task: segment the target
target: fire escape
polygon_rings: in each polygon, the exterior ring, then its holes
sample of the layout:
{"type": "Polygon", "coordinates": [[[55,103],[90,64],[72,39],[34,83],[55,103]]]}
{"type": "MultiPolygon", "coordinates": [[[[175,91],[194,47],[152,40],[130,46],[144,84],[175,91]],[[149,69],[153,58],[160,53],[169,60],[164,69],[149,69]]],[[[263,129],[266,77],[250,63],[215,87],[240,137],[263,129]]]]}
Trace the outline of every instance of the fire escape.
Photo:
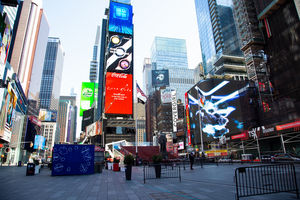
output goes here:
{"type": "Polygon", "coordinates": [[[272,96],[272,90],[270,84],[269,77],[269,73],[267,67],[267,55],[265,55],[263,50],[265,42],[261,31],[259,28],[259,21],[257,17],[256,10],[253,0],[233,0],[233,6],[235,18],[239,35],[239,40],[241,45],[241,49],[244,53],[244,55],[248,77],[250,81],[251,80],[255,82],[255,86],[258,92],[258,103],[261,108],[263,112],[268,112],[270,108],[269,105],[273,100],[272,96]]]}

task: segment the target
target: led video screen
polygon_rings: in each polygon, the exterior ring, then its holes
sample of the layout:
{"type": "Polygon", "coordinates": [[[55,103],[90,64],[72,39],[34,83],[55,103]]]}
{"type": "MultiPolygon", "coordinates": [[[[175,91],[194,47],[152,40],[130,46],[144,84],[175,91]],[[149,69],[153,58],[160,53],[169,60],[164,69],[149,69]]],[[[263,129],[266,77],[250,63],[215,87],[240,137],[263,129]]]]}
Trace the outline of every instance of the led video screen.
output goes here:
{"type": "Polygon", "coordinates": [[[226,134],[231,133],[229,134],[240,132],[244,130],[244,127],[240,102],[240,97],[246,94],[247,88],[247,82],[217,79],[208,79],[200,82],[188,91],[188,101],[190,125],[192,139],[192,143],[201,143],[200,128],[200,119],[201,117],[201,122],[203,141],[210,141],[218,138],[226,134]]]}
{"type": "Polygon", "coordinates": [[[106,80],[105,107],[105,113],[116,114],[125,114],[132,115],[133,111],[133,95],[132,91],[133,87],[132,82],[133,82],[132,77],[133,76],[129,74],[107,72],[106,76],[106,80]]]}
{"type": "Polygon", "coordinates": [[[133,34],[132,13],[132,6],[130,5],[118,3],[111,1],[110,3],[109,26],[109,30],[110,32],[114,32],[126,34],[131,35],[133,34]]]}
{"type": "Polygon", "coordinates": [[[126,73],[131,74],[133,73],[132,58],[133,47],[132,44],[132,38],[127,36],[121,35],[111,34],[109,35],[108,48],[108,54],[106,66],[106,70],[109,72],[126,73]]]}

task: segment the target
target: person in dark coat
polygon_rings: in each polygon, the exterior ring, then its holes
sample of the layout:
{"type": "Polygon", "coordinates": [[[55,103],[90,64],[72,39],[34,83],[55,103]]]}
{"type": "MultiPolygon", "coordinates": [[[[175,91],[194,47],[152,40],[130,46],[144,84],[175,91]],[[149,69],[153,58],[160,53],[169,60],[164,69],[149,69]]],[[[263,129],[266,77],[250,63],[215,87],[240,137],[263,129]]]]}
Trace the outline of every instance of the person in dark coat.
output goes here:
{"type": "Polygon", "coordinates": [[[190,153],[189,157],[190,161],[190,169],[193,170],[194,157],[193,153],[190,153]]]}

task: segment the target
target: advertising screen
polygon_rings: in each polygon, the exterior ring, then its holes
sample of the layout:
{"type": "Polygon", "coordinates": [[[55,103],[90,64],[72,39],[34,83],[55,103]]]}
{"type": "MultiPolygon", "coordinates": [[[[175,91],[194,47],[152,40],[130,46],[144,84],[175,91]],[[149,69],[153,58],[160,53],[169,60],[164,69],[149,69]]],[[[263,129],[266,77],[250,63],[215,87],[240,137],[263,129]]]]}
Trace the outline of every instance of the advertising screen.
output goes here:
{"type": "Polygon", "coordinates": [[[180,142],[178,143],[179,145],[178,150],[183,150],[184,148],[184,142],[180,142]]]}
{"type": "Polygon", "coordinates": [[[12,129],[14,115],[16,107],[17,99],[17,97],[13,88],[12,87],[12,86],[9,82],[7,90],[10,96],[7,109],[7,115],[6,119],[5,130],[8,132],[5,134],[8,134],[10,138],[11,137],[11,133],[12,129]]]}
{"type": "Polygon", "coordinates": [[[91,82],[82,82],[81,94],[80,107],[80,111],[79,116],[83,116],[83,111],[84,111],[91,108],[92,103],[93,105],[94,99],[94,95],[95,83],[91,82]]]}
{"type": "Polygon", "coordinates": [[[0,79],[3,79],[4,71],[5,66],[11,41],[12,36],[12,32],[9,21],[7,15],[3,16],[0,13],[0,43],[1,41],[0,50],[0,79]]]}
{"type": "Polygon", "coordinates": [[[132,115],[133,111],[133,94],[132,90],[133,86],[132,81],[132,75],[128,74],[115,73],[107,72],[106,77],[106,83],[105,104],[105,113],[116,114],[125,114],[132,115]]]}
{"type": "Polygon", "coordinates": [[[166,134],[167,141],[166,144],[166,151],[172,153],[173,155],[173,133],[170,133],[166,134]]]}
{"type": "Polygon", "coordinates": [[[92,109],[89,109],[83,112],[82,123],[82,131],[85,131],[87,126],[93,123],[94,121],[94,108],[90,108],[92,109]]]}
{"type": "Polygon", "coordinates": [[[110,4],[109,22],[109,26],[108,28],[110,32],[114,32],[121,33],[129,35],[132,35],[133,33],[132,14],[132,6],[130,5],[118,3],[111,1],[110,4]]]}
{"type": "Polygon", "coordinates": [[[167,70],[152,70],[152,85],[153,87],[158,86],[158,87],[163,86],[169,86],[169,71],[167,70]]]}
{"type": "Polygon", "coordinates": [[[200,126],[199,121],[201,121],[203,140],[207,141],[216,139],[228,133],[232,134],[243,131],[244,127],[240,102],[239,98],[243,95],[245,95],[248,87],[247,82],[218,79],[208,79],[200,82],[188,91],[188,96],[189,114],[190,126],[193,143],[200,143],[200,126]]]}
{"type": "Polygon", "coordinates": [[[44,137],[40,135],[35,135],[34,144],[34,149],[44,149],[45,145],[45,137],[44,137]]]}
{"type": "Polygon", "coordinates": [[[109,72],[126,73],[131,74],[133,73],[132,58],[133,47],[132,44],[132,40],[131,36],[126,36],[118,34],[110,34],[109,37],[108,49],[108,53],[106,69],[109,72]]]}
{"type": "Polygon", "coordinates": [[[38,119],[42,121],[55,122],[56,122],[57,118],[57,112],[56,110],[52,110],[40,109],[38,119]]]}
{"type": "Polygon", "coordinates": [[[71,145],[55,144],[53,149],[52,162],[52,176],[61,175],[72,175],[79,174],[77,175],[89,174],[93,174],[94,172],[94,154],[95,146],[93,145],[71,145]]]}

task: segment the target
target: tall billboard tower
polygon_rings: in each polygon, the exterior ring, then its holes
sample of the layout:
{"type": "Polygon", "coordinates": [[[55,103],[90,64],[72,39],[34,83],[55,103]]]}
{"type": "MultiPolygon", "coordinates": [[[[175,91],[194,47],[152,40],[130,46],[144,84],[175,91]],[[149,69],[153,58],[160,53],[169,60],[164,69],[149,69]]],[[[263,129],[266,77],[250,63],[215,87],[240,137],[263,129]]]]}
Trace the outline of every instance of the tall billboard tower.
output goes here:
{"type": "Polygon", "coordinates": [[[103,89],[105,92],[103,99],[102,117],[107,118],[107,127],[108,127],[105,141],[109,142],[112,140],[124,139],[131,141],[135,138],[130,134],[124,134],[128,127],[134,127],[135,123],[133,119],[133,73],[133,31],[132,16],[133,18],[132,7],[129,1],[111,1],[106,13],[108,17],[106,28],[107,27],[105,46],[106,44],[104,62],[104,81],[103,89]],[[123,133],[118,139],[115,138],[115,136],[109,137],[110,134],[118,133],[118,131],[123,133]]]}

